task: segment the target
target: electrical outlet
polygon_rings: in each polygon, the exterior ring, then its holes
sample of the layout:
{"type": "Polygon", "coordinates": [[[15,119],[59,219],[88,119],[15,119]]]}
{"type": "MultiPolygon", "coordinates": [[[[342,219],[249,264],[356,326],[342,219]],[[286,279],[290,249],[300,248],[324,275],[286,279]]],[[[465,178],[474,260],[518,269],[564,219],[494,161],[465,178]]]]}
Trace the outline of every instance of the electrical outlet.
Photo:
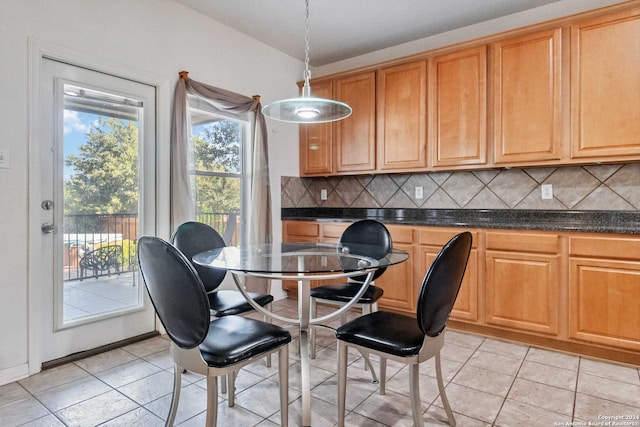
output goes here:
{"type": "Polygon", "coordinates": [[[321,189],[321,194],[320,196],[321,200],[327,200],[327,189],[321,189]]]}
{"type": "Polygon", "coordinates": [[[554,199],[553,198],[553,188],[552,184],[542,184],[541,187],[541,199],[546,200],[554,199]]]}
{"type": "Polygon", "coordinates": [[[423,187],[421,186],[416,186],[415,189],[415,199],[423,199],[423,187]]]}
{"type": "Polygon", "coordinates": [[[9,169],[10,167],[10,160],[9,151],[8,149],[0,148],[0,168],[9,169]]]}

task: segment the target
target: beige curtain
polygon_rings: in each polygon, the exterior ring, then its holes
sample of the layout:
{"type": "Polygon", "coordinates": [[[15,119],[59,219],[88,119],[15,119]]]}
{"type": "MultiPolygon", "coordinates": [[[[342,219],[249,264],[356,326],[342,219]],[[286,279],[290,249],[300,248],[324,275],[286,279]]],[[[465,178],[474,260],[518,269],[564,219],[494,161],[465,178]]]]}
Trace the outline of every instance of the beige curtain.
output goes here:
{"type": "MultiPolygon", "coordinates": [[[[270,189],[266,122],[262,112],[259,96],[248,97],[198,82],[188,78],[188,72],[182,71],[176,86],[171,131],[171,225],[173,230],[182,223],[195,218],[193,189],[191,172],[194,168],[189,119],[187,94],[199,96],[219,110],[238,114],[249,113],[252,118],[253,128],[252,137],[251,186],[250,191],[251,207],[245,211],[250,213],[248,220],[249,227],[248,244],[272,243],[271,197],[270,189]]],[[[246,280],[246,286],[251,292],[270,292],[269,281],[261,279],[246,280]]]]}

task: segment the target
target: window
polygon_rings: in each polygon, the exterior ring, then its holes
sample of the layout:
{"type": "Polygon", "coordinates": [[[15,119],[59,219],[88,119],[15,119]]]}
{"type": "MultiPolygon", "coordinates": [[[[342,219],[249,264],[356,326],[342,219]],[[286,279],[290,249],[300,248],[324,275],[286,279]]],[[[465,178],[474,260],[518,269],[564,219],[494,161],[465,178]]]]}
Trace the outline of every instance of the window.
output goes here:
{"type": "Polygon", "coordinates": [[[192,127],[192,136],[194,155],[194,166],[195,206],[196,220],[210,225],[223,235],[228,245],[238,245],[242,234],[239,226],[242,208],[242,197],[244,184],[243,161],[245,143],[249,129],[248,122],[239,118],[226,116],[198,98],[189,97],[190,112],[192,127]]]}

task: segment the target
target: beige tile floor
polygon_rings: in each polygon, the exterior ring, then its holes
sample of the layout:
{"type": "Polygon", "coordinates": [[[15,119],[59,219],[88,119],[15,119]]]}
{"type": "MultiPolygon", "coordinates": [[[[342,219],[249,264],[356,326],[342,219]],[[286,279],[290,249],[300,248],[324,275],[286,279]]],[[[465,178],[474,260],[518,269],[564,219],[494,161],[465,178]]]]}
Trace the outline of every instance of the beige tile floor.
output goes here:
{"type": "MultiPolygon", "coordinates": [[[[640,416],[640,373],[638,367],[623,366],[448,330],[442,356],[446,390],[459,426],[527,426],[608,425],[603,417],[614,416],[631,418],[640,416]]],[[[173,366],[168,352],[169,342],[166,337],[158,337],[51,369],[17,382],[0,387],[0,426],[161,426],[167,413],[171,395],[173,366]]],[[[350,358],[347,394],[347,426],[410,426],[412,421],[408,395],[408,373],[402,365],[389,362],[386,396],[380,396],[355,352],[350,358]]],[[[238,377],[235,408],[228,408],[225,394],[220,397],[218,426],[275,426],[280,422],[276,362],[269,369],[261,362],[243,369],[238,377]]],[[[319,356],[311,363],[313,426],[335,426],[337,421],[335,340],[328,331],[319,333],[319,356]]],[[[199,375],[187,373],[184,378],[176,426],[204,426],[206,383],[199,375]]],[[[438,396],[433,361],[423,363],[420,381],[423,416],[427,425],[446,425],[446,418],[438,396]]],[[[299,359],[295,341],[290,350],[290,403],[289,426],[300,425],[299,359]]],[[[295,301],[281,300],[274,303],[274,310],[292,315],[296,308],[295,301]]],[[[619,425],[640,425],[640,420],[619,418],[619,425]]]]}

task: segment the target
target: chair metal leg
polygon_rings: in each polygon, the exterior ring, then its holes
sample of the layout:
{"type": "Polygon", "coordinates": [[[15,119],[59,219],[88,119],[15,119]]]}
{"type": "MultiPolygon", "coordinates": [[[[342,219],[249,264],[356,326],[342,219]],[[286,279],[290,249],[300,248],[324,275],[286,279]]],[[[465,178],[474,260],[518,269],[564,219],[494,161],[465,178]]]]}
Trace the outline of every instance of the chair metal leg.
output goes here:
{"type": "Polygon", "coordinates": [[[414,422],[414,427],[422,427],[424,423],[422,416],[422,412],[420,399],[419,384],[419,364],[415,363],[410,365],[410,395],[412,411],[414,422]]]}
{"type": "Polygon", "coordinates": [[[223,394],[227,394],[227,376],[223,376],[225,375],[219,377],[220,379],[221,387],[220,385],[221,393],[223,394]]]}
{"type": "Polygon", "coordinates": [[[174,381],[173,392],[171,401],[170,408],[165,425],[167,427],[172,427],[174,423],[179,401],[180,396],[181,384],[181,376],[183,368],[174,363],[174,381]]]}
{"type": "Polygon", "coordinates": [[[347,365],[347,353],[348,347],[345,342],[337,340],[338,364],[338,427],[344,427],[345,423],[346,395],[347,365]]]}
{"type": "Polygon", "coordinates": [[[455,427],[456,423],[455,419],[445,392],[444,384],[442,374],[440,353],[439,350],[435,357],[436,372],[438,387],[441,399],[442,402],[449,421],[450,426],[455,427]]]}
{"type": "Polygon", "coordinates": [[[386,358],[385,358],[381,356],[380,361],[380,369],[379,376],[380,374],[379,385],[379,394],[381,395],[385,395],[386,391],[386,372],[387,362],[386,358]]]}
{"type": "Polygon", "coordinates": [[[226,375],[227,379],[227,383],[228,405],[229,407],[233,407],[235,404],[235,383],[237,372],[233,371],[226,375]]]}
{"type": "Polygon", "coordinates": [[[369,357],[369,354],[361,349],[359,349],[360,352],[363,357],[365,368],[365,370],[370,370],[371,372],[372,378],[371,382],[374,384],[378,383],[378,379],[375,373],[375,371],[369,357]]]}
{"type": "Polygon", "coordinates": [[[288,345],[284,345],[278,352],[279,357],[278,364],[279,372],[280,394],[281,427],[288,427],[288,390],[289,386],[288,381],[288,364],[289,362],[288,345]]]}
{"type": "MultiPolygon", "coordinates": [[[[271,366],[271,354],[270,354],[266,356],[266,367],[270,368],[271,366]]],[[[272,323],[272,321],[270,317],[266,315],[264,315],[264,322],[268,323],[272,323]]],[[[265,307],[267,310],[271,312],[272,310],[272,304],[270,303],[265,306],[265,307]]]]}
{"type": "MultiPolygon", "coordinates": [[[[309,332],[310,348],[310,355],[311,359],[316,359],[316,332],[315,328],[310,328],[309,332]]],[[[310,318],[317,318],[317,303],[316,299],[312,297],[310,300],[310,318]]]]}
{"type": "MultiPolygon", "coordinates": [[[[363,354],[365,360],[364,371],[371,370],[372,376],[372,383],[377,383],[378,381],[377,379],[371,363],[369,359],[368,354],[363,354]]],[[[368,304],[364,304],[361,309],[363,316],[371,313],[372,311],[373,305],[368,304]]]]}
{"type": "Polygon", "coordinates": [[[217,423],[218,397],[218,391],[217,376],[207,376],[207,406],[206,423],[206,427],[216,427],[217,423]]]}

